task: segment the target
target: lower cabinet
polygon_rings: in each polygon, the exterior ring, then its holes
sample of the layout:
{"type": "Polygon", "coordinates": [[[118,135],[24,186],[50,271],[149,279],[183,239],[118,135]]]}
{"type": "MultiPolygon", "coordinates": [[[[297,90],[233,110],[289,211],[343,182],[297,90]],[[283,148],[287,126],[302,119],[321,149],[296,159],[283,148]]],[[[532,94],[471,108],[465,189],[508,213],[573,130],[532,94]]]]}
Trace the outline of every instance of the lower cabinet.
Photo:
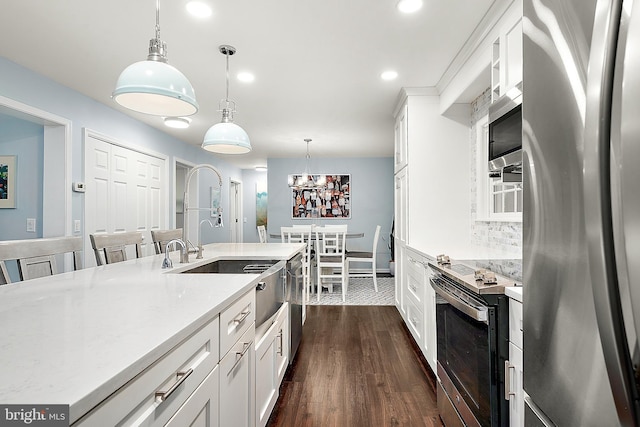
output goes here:
{"type": "Polygon", "coordinates": [[[279,395],[279,388],[288,364],[288,335],[289,327],[288,304],[286,302],[272,320],[270,325],[256,343],[256,426],[264,427],[268,421],[279,395]]]}
{"type": "Polygon", "coordinates": [[[217,366],[200,385],[168,422],[164,427],[181,427],[185,426],[200,427],[216,427],[220,426],[218,415],[219,413],[219,366],[217,366]]]}
{"type": "Polygon", "coordinates": [[[505,398],[509,400],[510,416],[510,427],[524,427],[524,419],[525,397],[523,380],[524,376],[523,353],[522,345],[523,341],[523,307],[522,302],[512,298],[509,301],[509,359],[506,363],[505,370],[505,398]]]}
{"type": "Polygon", "coordinates": [[[396,295],[400,295],[400,302],[398,308],[407,326],[434,373],[437,373],[436,364],[437,357],[436,348],[437,343],[436,324],[436,299],[435,292],[430,284],[431,271],[428,267],[429,257],[409,247],[404,247],[400,254],[401,273],[397,277],[396,295]]]}
{"type": "Polygon", "coordinates": [[[220,426],[249,427],[255,427],[255,346],[254,342],[255,334],[255,329],[252,325],[231,348],[227,354],[220,360],[219,417],[220,426]]]}

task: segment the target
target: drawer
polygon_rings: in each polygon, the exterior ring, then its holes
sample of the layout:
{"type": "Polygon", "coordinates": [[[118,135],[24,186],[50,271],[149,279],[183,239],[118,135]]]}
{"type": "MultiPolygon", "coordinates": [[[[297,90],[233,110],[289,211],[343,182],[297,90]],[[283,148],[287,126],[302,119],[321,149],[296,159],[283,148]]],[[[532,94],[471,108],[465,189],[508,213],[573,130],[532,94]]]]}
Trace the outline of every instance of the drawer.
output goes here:
{"type": "Polygon", "coordinates": [[[425,297],[425,275],[416,276],[412,271],[409,271],[406,278],[406,288],[405,297],[412,299],[415,304],[419,306],[423,306],[425,297]]]}
{"type": "Polygon", "coordinates": [[[523,304],[513,299],[509,299],[509,340],[521,349],[523,348],[523,304]]]}
{"type": "Polygon", "coordinates": [[[414,303],[410,298],[406,303],[406,315],[407,325],[409,329],[413,335],[418,345],[422,349],[424,346],[424,313],[422,308],[414,303]]]}
{"type": "Polygon", "coordinates": [[[237,300],[220,314],[220,358],[222,358],[248,329],[255,322],[255,292],[253,289],[237,300]]]}
{"type": "Polygon", "coordinates": [[[418,280],[424,281],[425,273],[425,267],[426,263],[422,256],[420,256],[408,250],[406,256],[407,261],[406,266],[407,274],[414,276],[418,280]]]}
{"type": "Polygon", "coordinates": [[[219,366],[215,368],[188,399],[185,403],[173,416],[164,427],[204,426],[213,427],[219,426],[218,420],[219,408],[219,366]]]}
{"type": "Polygon", "coordinates": [[[166,354],[118,390],[77,422],[73,426],[101,426],[114,425],[161,426],[165,424],[210,373],[219,362],[219,318],[216,317],[166,354]],[[166,397],[156,397],[156,392],[166,392],[166,397]]]}

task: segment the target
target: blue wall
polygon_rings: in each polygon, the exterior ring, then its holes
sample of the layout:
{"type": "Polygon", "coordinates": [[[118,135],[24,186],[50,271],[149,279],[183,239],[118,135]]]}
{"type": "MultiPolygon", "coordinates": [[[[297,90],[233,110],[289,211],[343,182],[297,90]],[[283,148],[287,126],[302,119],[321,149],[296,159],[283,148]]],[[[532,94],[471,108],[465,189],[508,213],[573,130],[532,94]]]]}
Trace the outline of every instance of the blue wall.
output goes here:
{"type": "MultiPolygon", "coordinates": [[[[84,172],[83,129],[87,128],[96,131],[121,142],[125,142],[150,151],[165,154],[168,158],[169,165],[173,164],[172,160],[176,157],[192,163],[210,163],[220,170],[224,178],[223,203],[229,203],[228,188],[229,178],[241,181],[242,171],[212,154],[134,119],[108,106],[59,84],[0,56],[0,95],[67,119],[72,122],[72,182],[84,181],[84,172]]],[[[83,220],[83,194],[72,192],[72,220],[83,220]]],[[[203,241],[207,243],[212,240],[219,241],[229,241],[229,227],[203,234],[203,241]]],[[[201,188],[208,189],[213,181],[212,173],[202,173],[201,188]]],[[[167,203],[167,213],[175,199],[174,190],[170,185],[167,203]]],[[[170,170],[168,179],[171,183],[175,171],[170,170]]],[[[228,206],[223,206],[225,215],[229,212],[228,206]]]]}
{"type": "Polygon", "coordinates": [[[268,233],[279,233],[280,227],[295,224],[308,224],[313,223],[317,225],[346,223],[350,232],[366,234],[363,239],[350,239],[347,243],[347,249],[354,251],[372,251],[373,237],[377,225],[382,225],[378,246],[378,269],[386,269],[390,258],[387,243],[394,210],[394,181],[393,174],[394,162],[392,157],[387,158],[310,158],[309,169],[311,173],[351,175],[351,219],[292,219],[291,190],[288,186],[288,175],[299,173],[304,170],[306,160],[302,158],[295,159],[273,158],[268,160],[268,190],[269,194],[268,215],[268,233]]]}
{"type": "Polygon", "coordinates": [[[44,130],[43,126],[19,119],[0,114],[0,155],[16,155],[16,208],[0,209],[0,240],[24,239],[42,237],[42,224],[43,206],[42,202],[43,180],[43,156],[44,130]],[[26,218],[36,218],[36,232],[26,232],[26,218]]]}

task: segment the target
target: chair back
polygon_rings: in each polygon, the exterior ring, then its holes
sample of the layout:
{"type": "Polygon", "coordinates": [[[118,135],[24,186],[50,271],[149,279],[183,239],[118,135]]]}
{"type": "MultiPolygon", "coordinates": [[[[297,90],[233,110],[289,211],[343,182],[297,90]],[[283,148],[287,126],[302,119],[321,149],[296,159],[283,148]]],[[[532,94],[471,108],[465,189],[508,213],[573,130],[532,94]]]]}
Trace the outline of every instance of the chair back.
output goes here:
{"type": "Polygon", "coordinates": [[[282,243],[306,243],[305,253],[304,255],[306,260],[308,260],[310,256],[312,243],[312,233],[313,225],[305,226],[296,225],[298,226],[281,227],[281,239],[282,243]]]}
{"type": "Polygon", "coordinates": [[[162,254],[166,252],[166,246],[169,241],[175,239],[181,239],[183,231],[182,228],[166,230],[151,230],[151,236],[156,254],[162,254]]]}
{"type": "Polygon", "coordinates": [[[83,248],[82,237],[56,237],[54,238],[48,238],[4,241],[0,242],[0,284],[10,284],[11,280],[8,273],[5,261],[17,261],[20,278],[20,280],[26,280],[58,274],[56,255],[68,253],[73,253],[74,257],[74,270],[82,269],[82,262],[81,255],[83,248]]]}
{"type": "Polygon", "coordinates": [[[376,228],[373,241],[373,247],[372,251],[373,257],[375,260],[377,253],[377,249],[381,227],[380,225],[377,225],[376,228]]]}
{"type": "Polygon", "coordinates": [[[315,230],[317,245],[318,250],[317,250],[316,255],[321,257],[324,256],[331,256],[333,257],[340,256],[344,261],[346,244],[346,235],[348,227],[347,225],[327,225],[329,226],[316,227],[315,230]]]}
{"type": "Polygon", "coordinates": [[[257,228],[259,238],[259,242],[262,243],[267,243],[267,234],[266,227],[263,225],[258,225],[257,228]]]}
{"type": "Polygon", "coordinates": [[[126,246],[135,245],[136,258],[142,258],[142,248],[143,236],[141,232],[121,232],[123,233],[101,234],[90,234],[90,239],[96,259],[97,266],[125,261],[127,259],[126,252],[126,246]]]}

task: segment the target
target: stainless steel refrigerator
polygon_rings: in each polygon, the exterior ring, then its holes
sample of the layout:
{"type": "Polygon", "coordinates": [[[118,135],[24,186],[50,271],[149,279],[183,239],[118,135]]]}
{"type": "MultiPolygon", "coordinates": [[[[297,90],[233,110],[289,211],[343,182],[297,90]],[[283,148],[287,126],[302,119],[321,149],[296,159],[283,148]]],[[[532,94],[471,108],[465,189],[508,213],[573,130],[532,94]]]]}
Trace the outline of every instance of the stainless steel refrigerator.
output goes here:
{"type": "Polygon", "coordinates": [[[524,351],[525,424],[529,426],[547,425],[568,426],[639,426],[637,372],[638,360],[637,333],[640,329],[640,1],[586,0],[524,0],[523,151],[525,204],[523,217],[524,351]]]}

